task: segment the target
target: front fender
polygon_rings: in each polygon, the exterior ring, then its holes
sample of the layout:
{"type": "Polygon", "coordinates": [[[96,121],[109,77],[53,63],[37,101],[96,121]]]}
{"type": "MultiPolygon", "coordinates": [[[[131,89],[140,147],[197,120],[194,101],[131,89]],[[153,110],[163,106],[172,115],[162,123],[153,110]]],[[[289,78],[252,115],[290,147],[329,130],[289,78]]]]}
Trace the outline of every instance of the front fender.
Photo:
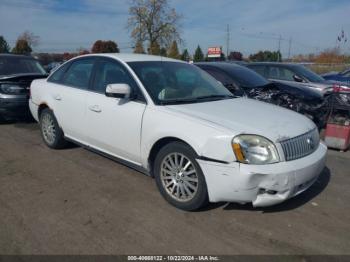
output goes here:
{"type": "Polygon", "coordinates": [[[143,167],[148,168],[148,160],[152,147],[161,139],[168,137],[179,139],[191,146],[198,156],[227,163],[232,162],[236,160],[231,146],[232,139],[235,135],[231,131],[212,126],[200,120],[194,119],[194,118],[163,110],[159,110],[152,108],[147,108],[144,114],[143,121],[141,139],[141,157],[143,167]]]}

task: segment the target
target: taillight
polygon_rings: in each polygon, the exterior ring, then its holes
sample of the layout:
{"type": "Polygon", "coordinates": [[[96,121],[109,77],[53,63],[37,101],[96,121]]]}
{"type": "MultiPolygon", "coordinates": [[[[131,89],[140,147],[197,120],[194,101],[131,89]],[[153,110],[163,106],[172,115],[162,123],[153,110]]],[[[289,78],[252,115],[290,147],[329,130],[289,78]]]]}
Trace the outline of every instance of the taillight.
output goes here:
{"type": "Polygon", "coordinates": [[[350,87],[341,86],[340,84],[333,84],[333,92],[350,92],[350,87]]]}

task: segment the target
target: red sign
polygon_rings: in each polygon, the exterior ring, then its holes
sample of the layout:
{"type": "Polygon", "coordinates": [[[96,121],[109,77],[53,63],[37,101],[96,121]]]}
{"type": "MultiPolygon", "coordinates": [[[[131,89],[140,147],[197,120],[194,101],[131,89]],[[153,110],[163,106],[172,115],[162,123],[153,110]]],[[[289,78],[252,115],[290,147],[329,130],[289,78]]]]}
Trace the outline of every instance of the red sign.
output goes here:
{"type": "Polygon", "coordinates": [[[208,57],[221,57],[222,49],[221,47],[209,47],[208,50],[208,57]]]}

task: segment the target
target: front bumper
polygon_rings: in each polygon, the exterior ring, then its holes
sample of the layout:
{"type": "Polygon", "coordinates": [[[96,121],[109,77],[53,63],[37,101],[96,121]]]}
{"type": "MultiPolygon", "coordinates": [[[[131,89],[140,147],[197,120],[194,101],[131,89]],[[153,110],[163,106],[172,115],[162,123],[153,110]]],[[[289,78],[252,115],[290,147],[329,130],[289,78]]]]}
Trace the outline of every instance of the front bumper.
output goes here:
{"type": "Polygon", "coordinates": [[[0,114],[4,116],[10,116],[8,117],[15,116],[21,116],[24,114],[29,112],[28,103],[28,96],[26,95],[9,95],[1,94],[0,92],[0,114]]]}
{"type": "Polygon", "coordinates": [[[325,166],[327,147],[321,142],[318,149],[311,154],[303,158],[292,161],[282,162],[274,164],[264,165],[251,165],[236,163],[224,164],[206,161],[202,160],[198,160],[204,174],[206,180],[210,202],[218,202],[222,201],[229,202],[247,203],[250,202],[256,207],[260,207],[274,205],[282,202],[306,190],[315,182],[325,166]]]}

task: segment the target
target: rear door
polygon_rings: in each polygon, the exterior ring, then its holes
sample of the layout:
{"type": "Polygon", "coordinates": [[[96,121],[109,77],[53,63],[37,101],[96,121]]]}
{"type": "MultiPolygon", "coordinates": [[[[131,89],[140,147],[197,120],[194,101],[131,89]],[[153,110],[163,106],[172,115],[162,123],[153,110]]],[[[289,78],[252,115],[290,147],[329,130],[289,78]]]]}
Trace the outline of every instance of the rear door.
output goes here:
{"type": "Polygon", "coordinates": [[[113,59],[105,58],[99,58],[94,70],[94,78],[92,82],[90,91],[87,96],[86,101],[86,126],[88,143],[93,147],[101,151],[139,165],[141,162],[140,154],[141,132],[142,120],[146,105],[146,101],[135,81],[124,65],[113,59]],[[117,83],[126,83],[132,88],[132,96],[128,99],[124,99],[109,97],[105,95],[106,88],[108,84],[114,84],[117,83]]]}
{"type": "Polygon", "coordinates": [[[92,69],[94,65],[95,59],[93,56],[88,58],[83,58],[75,60],[68,64],[62,76],[55,81],[55,73],[49,80],[51,83],[51,93],[54,103],[53,107],[54,113],[58,121],[66,136],[80,142],[84,143],[86,139],[85,119],[86,115],[86,96],[92,73],[92,69]]]}

